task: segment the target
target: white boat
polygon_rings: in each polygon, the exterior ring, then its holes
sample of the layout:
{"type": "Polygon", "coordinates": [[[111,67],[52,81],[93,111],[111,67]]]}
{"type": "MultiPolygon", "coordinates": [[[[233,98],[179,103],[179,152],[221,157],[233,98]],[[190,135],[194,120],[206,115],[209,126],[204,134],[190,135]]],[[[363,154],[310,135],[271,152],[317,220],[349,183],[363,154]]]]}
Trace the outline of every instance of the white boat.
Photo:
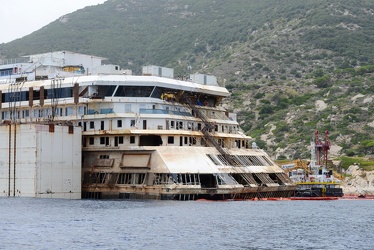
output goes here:
{"type": "Polygon", "coordinates": [[[220,106],[221,100],[229,95],[227,89],[218,85],[214,76],[195,74],[186,79],[174,79],[172,69],[155,66],[143,66],[143,75],[133,76],[131,71],[121,70],[117,65],[102,65],[103,58],[63,51],[28,56],[28,62],[23,65],[15,63],[0,66],[0,117],[4,127],[10,124],[39,123],[71,124],[82,128],[82,198],[139,198],[188,200],[205,199],[243,199],[281,197],[290,197],[294,192],[295,186],[281,168],[274,163],[265,151],[250,144],[251,138],[241,132],[235,115],[228,112],[220,106]]]}

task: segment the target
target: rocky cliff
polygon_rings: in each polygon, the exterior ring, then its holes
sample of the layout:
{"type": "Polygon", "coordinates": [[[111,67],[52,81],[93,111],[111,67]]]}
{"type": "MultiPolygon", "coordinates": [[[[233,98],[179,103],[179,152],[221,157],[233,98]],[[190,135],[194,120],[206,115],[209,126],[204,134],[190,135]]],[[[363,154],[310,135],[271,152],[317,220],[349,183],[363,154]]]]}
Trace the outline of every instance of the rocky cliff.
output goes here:
{"type": "Polygon", "coordinates": [[[342,185],[343,191],[345,195],[374,195],[374,171],[366,171],[360,168],[360,166],[355,164],[356,165],[351,165],[345,172],[346,175],[350,175],[351,176],[345,178],[342,183],[342,185]]]}

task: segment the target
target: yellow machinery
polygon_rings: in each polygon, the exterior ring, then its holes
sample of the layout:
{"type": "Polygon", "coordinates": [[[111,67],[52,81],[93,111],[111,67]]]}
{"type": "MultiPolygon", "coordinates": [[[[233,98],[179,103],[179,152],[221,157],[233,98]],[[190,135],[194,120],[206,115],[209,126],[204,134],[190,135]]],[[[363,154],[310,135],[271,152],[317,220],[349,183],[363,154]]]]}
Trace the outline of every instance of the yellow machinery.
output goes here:
{"type": "Polygon", "coordinates": [[[304,162],[303,160],[299,159],[293,161],[280,164],[278,165],[283,165],[294,164],[294,166],[289,168],[284,169],[284,172],[287,173],[291,172],[293,170],[300,169],[304,169],[309,175],[311,172],[311,171],[308,166],[308,162],[304,162]]]}

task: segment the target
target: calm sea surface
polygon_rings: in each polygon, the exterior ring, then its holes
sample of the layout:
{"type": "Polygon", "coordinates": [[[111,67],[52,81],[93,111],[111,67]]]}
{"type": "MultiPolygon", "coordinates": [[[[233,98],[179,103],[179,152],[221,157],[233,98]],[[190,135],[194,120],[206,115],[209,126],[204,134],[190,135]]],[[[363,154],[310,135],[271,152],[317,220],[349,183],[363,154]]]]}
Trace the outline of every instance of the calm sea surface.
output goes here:
{"type": "Polygon", "coordinates": [[[305,201],[232,201],[226,202],[166,201],[69,200],[20,198],[0,198],[0,249],[374,249],[374,200],[305,201]]]}

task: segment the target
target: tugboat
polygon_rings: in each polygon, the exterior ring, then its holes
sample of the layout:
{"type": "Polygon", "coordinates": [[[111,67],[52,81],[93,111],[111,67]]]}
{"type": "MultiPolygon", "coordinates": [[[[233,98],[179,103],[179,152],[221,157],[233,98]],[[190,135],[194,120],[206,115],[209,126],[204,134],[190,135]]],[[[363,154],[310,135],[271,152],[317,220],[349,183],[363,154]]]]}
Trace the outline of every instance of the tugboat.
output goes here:
{"type": "Polygon", "coordinates": [[[318,131],[315,131],[314,141],[311,142],[311,160],[309,164],[300,160],[295,161],[295,165],[283,165],[282,167],[289,176],[292,181],[297,185],[295,191],[294,196],[289,198],[293,200],[335,200],[343,196],[343,192],[340,186],[340,179],[337,173],[334,173],[333,170],[329,169],[327,165],[328,155],[330,148],[330,143],[328,137],[329,132],[325,130],[325,141],[323,142],[319,140],[318,131]]]}

